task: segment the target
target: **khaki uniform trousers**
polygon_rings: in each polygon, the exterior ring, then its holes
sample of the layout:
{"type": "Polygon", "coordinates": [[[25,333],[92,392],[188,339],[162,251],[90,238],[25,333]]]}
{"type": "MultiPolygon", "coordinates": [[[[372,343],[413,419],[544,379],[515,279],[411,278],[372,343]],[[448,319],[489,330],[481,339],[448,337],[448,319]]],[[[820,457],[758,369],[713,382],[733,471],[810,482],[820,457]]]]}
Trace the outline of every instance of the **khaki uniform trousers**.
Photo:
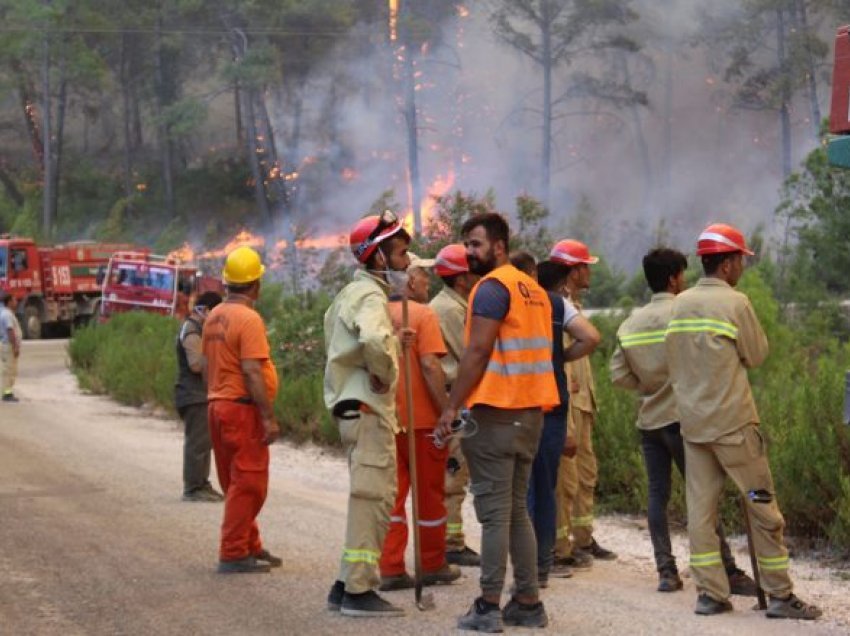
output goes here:
{"type": "Polygon", "coordinates": [[[11,344],[2,343],[0,346],[0,372],[2,372],[2,394],[7,395],[12,394],[17,375],[18,358],[16,358],[11,344]]]}
{"type": "Polygon", "coordinates": [[[346,592],[354,595],[376,589],[380,582],[378,566],[397,489],[395,436],[390,422],[373,413],[360,412],[358,416],[352,419],[337,418],[341,440],[348,448],[350,487],[345,540],[338,579],[344,582],[346,592]]]}
{"type": "MultiPolygon", "coordinates": [[[[752,424],[710,443],[696,444],[685,441],[686,465],[686,491],[690,548],[690,568],[698,590],[717,600],[726,600],[730,594],[728,578],[722,562],[717,531],[717,507],[728,474],[742,493],[761,489],[773,493],[773,482],[765,451],[765,443],[757,426],[752,424]]],[[[747,498],[747,508],[751,522],[754,546],[761,575],[761,585],[768,594],[783,597],[791,593],[793,587],[788,571],[789,559],[783,538],[784,520],[775,500],[770,503],[754,503],[747,498]]]]}
{"type": "Polygon", "coordinates": [[[565,557],[570,555],[575,547],[587,547],[592,543],[593,523],[594,493],[597,482],[598,471],[592,436],[594,425],[594,417],[593,413],[570,407],[570,418],[568,422],[568,435],[574,437],[578,447],[574,458],[562,457],[559,468],[556,498],[558,506],[557,511],[557,526],[555,552],[557,557],[565,557]]]}
{"type": "Polygon", "coordinates": [[[462,505],[466,495],[466,489],[469,482],[469,472],[466,460],[461,450],[459,436],[453,436],[449,442],[449,462],[456,469],[452,471],[447,469],[445,473],[445,504],[447,512],[446,547],[446,552],[461,552],[465,546],[465,536],[463,530],[462,505]]]}

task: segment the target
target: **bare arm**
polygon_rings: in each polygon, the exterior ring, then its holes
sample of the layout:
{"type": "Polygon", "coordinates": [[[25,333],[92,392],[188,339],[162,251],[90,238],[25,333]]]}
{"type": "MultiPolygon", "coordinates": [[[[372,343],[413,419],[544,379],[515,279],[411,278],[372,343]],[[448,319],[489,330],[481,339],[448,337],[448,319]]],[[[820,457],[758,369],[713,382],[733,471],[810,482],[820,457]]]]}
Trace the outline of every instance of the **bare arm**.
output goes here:
{"type": "Polygon", "coordinates": [[[593,352],[601,341],[600,333],[590,321],[582,315],[575,316],[566,326],[565,329],[574,340],[565,352],[565,361],[573,361],[588,355],[593,352]]]}
{"type": "Polygon", "coordinates": [[[427,389],[432,402],[441,413],[447,405],[447,395],[445,389],[446,384],[444,372],[438,356],[434,354],[424,354],[420,356],[420,366],[427,389]]]}
{"type": "Polygon", "coordinates": [[[255,359],[242,359],[241,364],[242,372],[245,383],[251,398],[259,410],[266,436],[266,443],[271,444],[279,435],[279,426],[275,420],[271,403],[268,398],[262,373],[261,360],[255,359]]]}

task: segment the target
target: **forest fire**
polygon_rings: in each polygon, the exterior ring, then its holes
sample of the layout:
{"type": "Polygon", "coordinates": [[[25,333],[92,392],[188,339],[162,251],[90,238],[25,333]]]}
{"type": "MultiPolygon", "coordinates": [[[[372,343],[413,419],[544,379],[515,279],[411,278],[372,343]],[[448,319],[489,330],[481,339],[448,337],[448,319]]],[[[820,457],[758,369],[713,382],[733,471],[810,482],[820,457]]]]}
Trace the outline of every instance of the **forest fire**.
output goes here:
{"type": "MultiPolygon", "coordinates": [[[[435,219],[435,215],[437,206],[437,199],[448,194],[454,185],[455,179],[455,175],[453,170],[449,169],[445,175],[438,174],[429,187],[426,195],[420,203],[420,215],[423,228],[426,230],[435,219]]],[[[413,234],[414,230],[414,220],[412,210],[405,215],[404,222],[404,227],[409,233],[413,234]]]]}
{"type": "Polygon", "coordinates": [[[195,252],[188,242],[184,242],[182,246],[170,252],[167,256],[167,260],[174,261],[178,263],[188,263],[195,260],[195,252]]]}

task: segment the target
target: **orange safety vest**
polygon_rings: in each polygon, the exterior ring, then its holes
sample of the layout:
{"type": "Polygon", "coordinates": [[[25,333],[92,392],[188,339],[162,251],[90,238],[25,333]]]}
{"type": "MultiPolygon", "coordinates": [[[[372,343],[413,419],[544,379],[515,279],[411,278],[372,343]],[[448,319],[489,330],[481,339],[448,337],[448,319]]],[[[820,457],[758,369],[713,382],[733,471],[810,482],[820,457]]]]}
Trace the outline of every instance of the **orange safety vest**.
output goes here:
{"type": "Polygon", "coordinates": [[[552,308],[546,292],[530,277],[508,263],[497,268],[481,279],[471,292],[468,305],[464,344],[469,344],[474,298],[480,284],[491,278],[499,280],[510,292],[510,308],[500,326],[485,373],[466,401],[468,407],[478,404],[507,409],[542,408],[546,410],[560,404],[552,361],[552,308]]]}

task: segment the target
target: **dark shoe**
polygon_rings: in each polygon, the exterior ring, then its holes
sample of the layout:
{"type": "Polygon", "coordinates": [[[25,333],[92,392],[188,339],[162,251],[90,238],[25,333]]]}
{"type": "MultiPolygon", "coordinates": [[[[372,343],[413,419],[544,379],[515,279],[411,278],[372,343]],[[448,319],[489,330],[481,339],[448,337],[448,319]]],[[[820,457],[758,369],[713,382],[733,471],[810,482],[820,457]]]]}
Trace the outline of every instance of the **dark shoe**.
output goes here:
{"type": "Polygon", "coordinates": [[[566,565],[575,570],[590,569],[593,564],[593,559],[591,555],[585,552],[580,551],[576,551],[572,554],[565,557],[556,557],[555,563],[566,565]]]}
{"type": "Polygon", "coordinates": [[[695,609],[695,613],[699,615],[716,615],[734,610],[732,604],[727,600],[719,601],[714,599],[707,594],[704,593],[699,595],[695,609]]]}
{"type": "Polygon", "coordinates": [[[239,573],[268,573],[271,567],[265,563],[259,563],[253,556],[249,556],[242,559],[227,561],[219,561],[217,571],[222,574],[239,573]]]}
{"type": "Polygon", "coordinates": [[[676,571],[666,570],[659,573],[659,581],[657,591],[662,592],[674,592],[683,589],[683,583],[680,577],[676,571]]]}
{"type": "Polygon", "coordinates": [[[11,402],[15,403],[20,401],[19,400],[14,394],[9,393],[2,395],[2,401],[7,402],[11,402]]]}
{"type": "Polygon", "coordinates": [[[548,580],[549,578],[548,573],[542,573],[538,572],[538,588],[543,589],[548,588],[549,584],[548,580]]]}
{"type": "Polygon", "coordinates": [[[423,585],[428,586],[443,584],[448,584],[453,582],[460,578],[461,574],[460,567],[454,564],[445,563],[438,571],[423,573],[422,580],[423,585]]]}
{"type": "Polygon", "coordinates": [[[282,567],[282,560],[280,557],[273,555],[266,549],[262,549],[261,551],[254,555],[256,560],[265,562],[272,568],[282,567]]]}
{"type": "Polygon", "coordinates": [[[520,603],[513,597],[502,611],[502,619],[504,625],[536,628],[545,628],[548,624],[548,618],[542,602],[538,602],[530,605],[520,603]]]}
{"type": "Polygon", "coordinates": [[[209,489],[203,488],[188,492],[184,492],[182,499],[183,501],[192,502],[210,502],[214,503],[223,501],[223,496],[219,493],[215,491],[210,487],[209,489]]]}
{"type": "Polygon", "coordinates": [[[340,611],[344,616],[359,617],[394,617],[404,615],[404,610],[391,604],[376,593],[370,590],[368,592],[357,594],[344,593],[340,611]]]}
{"type": "Polygon", "coordinates": [[[467,613],[459,618],[457,622],[457,629],[483,632],[488,633],[499,633],[503,632],[503,621],[502,614],[498,605],[487,603],[480,597],[475,600],[467,613]]]}
{"type": "Polygon", "coordinates": [[[344,595],[344,582],[337,580],[333,585],[327,597],[327,607],[329,611],[340,611],[344,595]]]}
{"type": "Polygon", "coordinates": [[[578,552],[588,554],[595,559],[602,560],[614,560],[618,557],[615,552],[605,549],[597,543],[593,538],[591,544],[573,551],[578,552]]]}
{"type": "Polygon", "coordinates": [[[558,562],[556,561],[551,568],[549,573],[552,577],[557,578],[572,578],[574,574],[572,567],[569,566],[562,562],[558,562]]]}
{"type": "Polygon", "coordinates": [[[788,618],[806,620],[813,620],[819,618],[822,614],[822,610],[816,606],[805,603],[794,595],[792,594],[783,599],[771,595],[766,613],[767,618],[788,618]]]}
{"type": "Polygon", "coordinates": [[[446,559],[447,563],[465,567],[475,567],[480,566],[480,555],[466,545],[463,550],[457,551],[446,551],[446,559]]]}
{"type": "Polygon", "coordinates": [[[731,594],[742,596],[757,597],[757,587],[754,580],[743,571],[737,568],[728,574],[728,578],[731,594]]]}
{"type": "Polygon", "coordinates": [[[391,591],[407,589],[411,589],[415,587],[415,581],[410,575],[405,572],[399,575],[381,576],[381,582],[379,588],[380,591],[391,591]]]}

